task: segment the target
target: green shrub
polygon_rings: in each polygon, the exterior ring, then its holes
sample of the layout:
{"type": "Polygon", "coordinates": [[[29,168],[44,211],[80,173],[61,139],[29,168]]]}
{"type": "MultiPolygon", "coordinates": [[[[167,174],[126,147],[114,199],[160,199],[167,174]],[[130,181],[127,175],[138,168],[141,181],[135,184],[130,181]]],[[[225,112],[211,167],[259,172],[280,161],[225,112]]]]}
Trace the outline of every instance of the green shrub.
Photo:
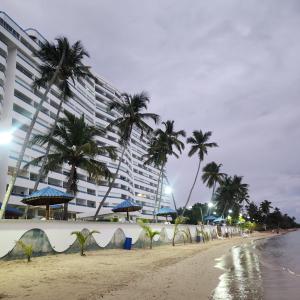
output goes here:
{"type": "Polygon", "coordinates": [[[100,233],[99,231],[93,230],[86,235],[79,231],[75,231],[70,234],[72,235],[76,235],[76,240],[78,241],[80,248],[80,254],[81,256],[85,256],[85,254],[84,252],[86,243],[91,236],[95,233],[100,233]]]}
{"type": "Polygon", "coordinates": [[[16,242],[16,245],[19,246],[22,250],[27,259],[27,262],[30,262],[31,260],[32,255],[33,251],[33,245],[31,244],[26,244],[22,241],[20,240],[16,242]]]}
{"type": "Polygon", "coordinates": [[[144,231],[146,235],[150,240],[150,249],[152,249],[153,239],[155,236],[160,234],[160,232],[158,231],[154,231],[150,226],[145,224],[142,220],[138,220],[138,224],[141,226],[144,231]]]}

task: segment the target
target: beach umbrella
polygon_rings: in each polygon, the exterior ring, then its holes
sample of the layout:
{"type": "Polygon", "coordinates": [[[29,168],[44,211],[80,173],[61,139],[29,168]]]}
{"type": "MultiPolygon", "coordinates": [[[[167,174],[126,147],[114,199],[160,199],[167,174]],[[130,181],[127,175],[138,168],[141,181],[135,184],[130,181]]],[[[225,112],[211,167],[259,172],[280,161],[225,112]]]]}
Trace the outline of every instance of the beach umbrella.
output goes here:
{"type": "Polygon", "coordinates": [[[206,221],[214,221],[217,217],[213,215],[209,215],[211,216],[205,216],[204,219],[206,221]]]}
{"type": "Polygon", "coordinates": [[[158,216],[166,216],[166,220],[168,221],[167,217],[172,215],[177,214],[177,211],[171,208],[165,207],[161,208],[160,208],[156,214],[158,216]]]}
{"type": "Polygon", "coordinates": [[[221,217],[216,218],[213,222],[215,223],[219,223],[225,221],[225,219],[221,217]]]}
{"type": "Polygon", "coordinates": [[[135,203],[131,200],[124,200],[124,201],[117,205],[111,210],[114,212],[126,212],[127,214],[127,218],[129,221],[129,212],[137,211],[142,209],[142,206],[139,205],[135,203]]]}
{"type": "Polygon", "coordinates": [[[72,194],[66,193],[51,187],[47,187],[40,190],[34,192],[30,195],[23,198],[22,202],[28,205],[37,206],[45,205],[46,207],[46,219],[49,220],[49,209],[50,205],[54,205],[59,204],[66,203],[73,199],[74,197],[72,194]]]}
{"type": "MultiPolygon", "coordinates": [[[[11,206],[12,205],[8,205],[5,210],[5,216],[8,217],[19,217],[23,215],[23,212],[20,210],[11,206]]],[[[0,208],[2,207],[2,203],[0,201],[0,208]]]]}

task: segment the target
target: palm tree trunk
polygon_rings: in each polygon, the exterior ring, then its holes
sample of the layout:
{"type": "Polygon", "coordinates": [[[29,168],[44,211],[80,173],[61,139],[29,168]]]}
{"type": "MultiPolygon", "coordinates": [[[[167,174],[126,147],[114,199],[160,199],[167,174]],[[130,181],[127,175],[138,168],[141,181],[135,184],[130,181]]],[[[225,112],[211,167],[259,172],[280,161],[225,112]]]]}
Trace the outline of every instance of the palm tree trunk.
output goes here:
{"type": "MultiPolygon", "coordinates": [[[[158,211],[160,208],[162,198],[163,184],[164,173],[162,171],[161,177],[161,181],[160,194],[158,206],[158,211]]],[[[158,218],[156,215],[156,222],[158,222],[158,218]]]]}
{"type": "MultiPolygon", "coordinates": [[[[174,193],[172,192],[171,194],[174,206],[174,207],[177,212],[177,208],[175,200],[174,193]]],[[[168,185],[169,185],[169,183],[168,179],[166,175],[164,175],[168,185]]]]}
{"type": "Polygon", "coordinates": [[[227,202],[226,200],[222,213],[222,215],[220,216],[224,217],[224,214],[227,206],[227,202]]]}
{"type": "Polygon", "coordinates": [[[45,100],[47,99],[47,96],[52,86],[55,82],[59,73],[59,71],[63,62],[65,55],[65,48],[64,51],[60,60],[59,64],[48,85],[39,103],[26,134],[20,153],[18,159],[15,170],[11,177],[5,196],[3,200],[1,209],[0,210],[0,219],[3,219],[5,210],[8,203],[15,183],[19,172],[20,170],[23,159],[27,146],[29,142],[32,131],[37,119],[39,113],[45,100]]]}
{"type": "Polygon", "coordinates": [[[158,197],[159,187],[160,179],[162,175],[162,171],[164,166],[164,164],[162,164],[159,175],[158,180],[156,192],[155,199],[155,203],[153,213],[153,218],[155,221],[155,216],[157,203],[158,197]]]}
{"type": "MultiPolygon", "coordinates": [[[[35,192],[38,188],[41,178],[44,172],[44,168],[47,161],[47,159],[51,146],[51,145],[49,142],[46,149],[46,152],[39,171],[38,176],[35,182],[34,189],[33,187],[33,192],[35,192]]],[[[51,129],[51,131],[49,137],[52,138],[55,129],[58,121],[60,112],[61,112],[63,101],[63,99],[61,99],[57,112],[54,123],[51,129]]],[[[25,215],[27,219],[27,217],[29,206],[27,205],[24,212],[24,217],[25,215]]]]}
{"type": "MultiPolygon", "coordinates": [[[[37,179],[35,183],[33,191],[36,191],[37,189],[44,171],[45,163],[46,165],[48,155],[51,147],[51,143],[48,143],[46,150],[46,152],[40,169],[39,172],[37,179]]],[[[61,112],[63,101],[63,99],[61,99],[57,112],[54,123],[51,129],[51,131],[49,136],[50,140],[52,138],[58,121],[60,112],[61,112]]]]}
{"type": "Polygon", "coordinates": [[[192,194],[192,192],[195,186],[199,173],[201,164],[201,160],[199,158],[199,162],[198,167],[194,181],[189,194],[188,198],[184,207],[181,215],[184,216],[184,213],[188,204],[190,200],[190,198],[192,194]]]}
{"type": "Polygon", "coordinates": [[[93,219],[95,221],[102,207],[110,192],[116,179],[119,172],[120,168],[127,146],[125,145],[123,148],[123,150],[120,158],[119,161],[116,172],[114,175],[114,177],[110,184],[108,189],[105,195],[99,204],[99,205],[93,219]]]}
{"type": "MultiPolygon", "coordinates": [[[[76,166],[73,164],[71,167],[70,174],[67,185],[67,193],[71,193],[71,194],[75,195],[74,191],[72,191],[71,187],[74,180],[75,170],[76,172],[76,166]]],[[[63,220],[68,220],[68,202],[67,202],[65,203],[64,203],[63,220]]]]}
{"type": "Polygon", "coordinates": [[[212,193],[211,200],[213,203],[215,191],[216,183],[215,181],[213,186],[212,193]]]}

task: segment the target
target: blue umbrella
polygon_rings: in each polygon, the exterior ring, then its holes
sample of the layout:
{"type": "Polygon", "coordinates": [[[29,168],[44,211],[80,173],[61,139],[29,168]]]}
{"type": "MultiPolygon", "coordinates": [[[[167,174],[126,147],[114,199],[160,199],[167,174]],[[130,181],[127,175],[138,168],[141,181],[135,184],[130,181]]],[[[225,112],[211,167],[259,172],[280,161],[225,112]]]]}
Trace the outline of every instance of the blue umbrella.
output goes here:
{"type": "MultiPolygon", "coordinates": [[[[5,214],[13,216],[17,216],[18,217],[23,215],[23,212],[20,210],[9,205],[8,204],[5,210],[5,214]]],[[[0,208],[2,207],[2,203],[0,201],[0,208]]]]}
{"type": "Polygon", "coordinates": [[[165,207],[161,208],[160,208],[156,214],[158,216],[166,216],[166,220],[167,220],[167,216],[175,214],[177,214],[177,211],[171,208],[165,207]]]}
{"type": "Polygon", "coordinates": [[[66,193],[51,187],[47,187],[40,190],[34,192],[30,195],[23,198],[22,202],[28,205],[38,206],[41,205],[46,205],[46,218],[48,221],[49,217],[49,206],[57,204],[66,203],[73,199],[74,197],[72,194],[66,193]]]}
{"type": "Polygon", "coordinates": [[[215,223],[219,223],[225,221],[225,219],[221,217],[219,217],[214,220],[215,223]]]}
{"type": "Polygon", "coordinates": [[[211,215],[209,216],[205,216],[204,219],[206,221],[213,221],[218,217],[211,215]]]}
{"type": "Polygon", "coordinates": [[[130,200],[124,200],[124,201],[117,205],[111,210],[114,212],[127,212],[127,218],[129,221],[129,212],[141,210],[142,208],[143,207],[139,205],[130,200]]]}

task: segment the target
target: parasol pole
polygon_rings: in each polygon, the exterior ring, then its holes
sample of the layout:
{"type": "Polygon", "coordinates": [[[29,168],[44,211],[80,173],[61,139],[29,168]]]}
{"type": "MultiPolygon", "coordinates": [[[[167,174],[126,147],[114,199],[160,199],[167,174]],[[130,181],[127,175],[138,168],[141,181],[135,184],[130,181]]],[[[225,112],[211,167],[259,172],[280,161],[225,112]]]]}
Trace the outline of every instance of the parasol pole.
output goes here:
{"type": "Polygon", "coordinates": [[[46,204],[46,220],[49,220],[50,209],[49,204],[46,204]]]}

